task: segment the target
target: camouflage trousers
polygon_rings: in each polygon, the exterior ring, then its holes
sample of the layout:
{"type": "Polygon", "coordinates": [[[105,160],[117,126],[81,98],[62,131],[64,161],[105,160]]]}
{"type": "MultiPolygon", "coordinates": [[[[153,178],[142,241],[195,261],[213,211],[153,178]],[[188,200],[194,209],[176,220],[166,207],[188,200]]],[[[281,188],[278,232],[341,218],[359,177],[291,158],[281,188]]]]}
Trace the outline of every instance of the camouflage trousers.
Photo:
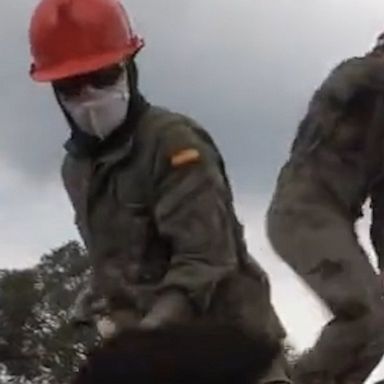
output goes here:
{"type": "Polygon", "coordinates": [[[353,223],[328,208],[300,207],[300,211],[277,209],[272,205],[268,213],[267,222],[268,237],[277,254],[301,276],[330,309],[335,316],[323,329],[314,347],[301,357],[295,366],[294,373],[299,383],[363,383],[381,359],[384,352],[384,306],[378,277],[358,242],[353,223]]]}

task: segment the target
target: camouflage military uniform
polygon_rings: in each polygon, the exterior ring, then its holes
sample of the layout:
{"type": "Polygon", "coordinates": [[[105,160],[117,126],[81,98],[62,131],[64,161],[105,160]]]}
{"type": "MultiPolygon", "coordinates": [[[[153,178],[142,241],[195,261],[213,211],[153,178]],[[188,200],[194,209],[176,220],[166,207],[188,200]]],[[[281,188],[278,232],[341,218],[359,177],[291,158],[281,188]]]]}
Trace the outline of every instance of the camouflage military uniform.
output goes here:
{"type": "MultiPolygon", "coordinates": [[[[93,155],[84,156],[74,149],[71,141],[67,147],[69,151],[63,165],[63,179],[76,213],[76,223],[87,247],[94,269],[93,290],[83,296],[89,305],[95,295],[105,297],[107,302],[104,312],[120,329],[138,326],[160,301],[160,310],[166,311],[170,293],[186,297],[193,311],[185,321],[214,321],[232,323],[252,334],[262,335],[275,342],[283,341],[285,334],[271,304],[268,278],[259,265],[248,255],[243,239],[242,228],[233,212],[232,196],[221,157],[211,138],[192,120],[159,108],[148,106],[139,114],[136,122],[118,140],[93,155]]],[[[275,369],[271,375],[279,380],[283,370],[275,369]]]]}
{"type": "Polygon", "coordinates": [[[353,58],[344,62],[335,69],[316,92],[309,106],[307,114],[301,123],[288,161],[282,169],[268,214],[268,235],[275,250],[314,290],[329,307],[336,317],[324,328],[316,346],[299,361],[296,371],[299,379],[306,383],[315,382],[362,383],[384,354],[384,314],[379,279],[359,244],[355,231],[354,224],[361,214],[361,208],[367,197],[372,199],[372,219],[371,234],[379,259],[380,268],[384,267],[384,164],[383,160],[384,114],[384,60],[376,55],[370,54],[360,58],[353,58]]]}

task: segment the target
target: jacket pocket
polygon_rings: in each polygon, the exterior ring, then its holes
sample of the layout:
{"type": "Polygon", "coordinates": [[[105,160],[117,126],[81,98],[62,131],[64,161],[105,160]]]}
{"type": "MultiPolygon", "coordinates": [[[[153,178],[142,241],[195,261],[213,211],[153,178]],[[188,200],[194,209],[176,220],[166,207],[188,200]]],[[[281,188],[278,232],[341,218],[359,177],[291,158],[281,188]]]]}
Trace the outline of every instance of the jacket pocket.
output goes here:
{"type": "Polygon", "coordinates": [[[115,223],[117,231],[119,232],[119,239],[115,239],[123,245],[124,250],[129,258],[138,261],[143,258],[150,240],[151,215],[149,205],[141,198],[138,186],[122,181],[121,178],[117,178],[115,185],[115,195],[116,215],[113,219],[115,223]]]}

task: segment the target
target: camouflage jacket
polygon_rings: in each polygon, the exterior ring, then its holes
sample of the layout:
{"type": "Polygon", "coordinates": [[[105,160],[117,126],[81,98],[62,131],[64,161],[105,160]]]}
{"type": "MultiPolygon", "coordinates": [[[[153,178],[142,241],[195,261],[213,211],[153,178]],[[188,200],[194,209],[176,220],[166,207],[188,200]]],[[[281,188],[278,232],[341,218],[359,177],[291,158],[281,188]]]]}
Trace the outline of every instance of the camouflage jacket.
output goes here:
{"type": "Polygon", "coordinates": [[[299,126],[298,132],[294,141],[290,157],[280,173],[271,208],[276,212],[289,212],[301,210],[305,207],[326,207],[346,217],[352,224],[360,216],[363,204],[369,196],[372,202],[373,218],[371,233],[377,251],[384,264],[384,181],[383,177],[384,167],[383,159],[384,119],[384,59],[370,54],[363,57],[349,59],[343,62],[334,69],[315,93],[309,105],[306,115],[299,126]]]}
{"type": "Polygon", "coordinates": [[[243,316],[255,329],[270,328],[275,335],[284,333],[276,324],[276,319],[270,301],[269,284],[266,274],[246,253],[241,230],[233,211],[231,190],[227,181],[221,157],[210,137],[192,119],[150,106],[141,117],[129,139],[122,141],[117,148],[95,157],[76,158],[69,152],[63,164],[63,179],[76,213],[76,222],[86,245],[93,265],[95,286],[99,292],[107,297],[111,309],[130,309],[139,320],[147,313],[161,293],[173,288],[185,293],[199,316],[210,316],[238,318],[243,316]]]}

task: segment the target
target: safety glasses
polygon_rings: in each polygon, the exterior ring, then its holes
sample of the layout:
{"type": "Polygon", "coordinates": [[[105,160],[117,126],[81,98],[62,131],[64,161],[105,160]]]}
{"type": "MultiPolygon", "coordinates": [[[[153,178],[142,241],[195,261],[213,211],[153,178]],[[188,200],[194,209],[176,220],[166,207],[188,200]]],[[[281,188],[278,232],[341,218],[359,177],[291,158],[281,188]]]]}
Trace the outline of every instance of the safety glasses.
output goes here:
{"type": "Polygon", "coordinates": [[[114,85],[118,81],[124,70],[124,64],[120,63],[102,69],[85,74],[66,78],[54,81],[53,84],[54,87],[58,93],[65,97],[74,97],[80,94],[82,89],[86,86],[91,86],[100,89],[108,87],[114,85]]]}

